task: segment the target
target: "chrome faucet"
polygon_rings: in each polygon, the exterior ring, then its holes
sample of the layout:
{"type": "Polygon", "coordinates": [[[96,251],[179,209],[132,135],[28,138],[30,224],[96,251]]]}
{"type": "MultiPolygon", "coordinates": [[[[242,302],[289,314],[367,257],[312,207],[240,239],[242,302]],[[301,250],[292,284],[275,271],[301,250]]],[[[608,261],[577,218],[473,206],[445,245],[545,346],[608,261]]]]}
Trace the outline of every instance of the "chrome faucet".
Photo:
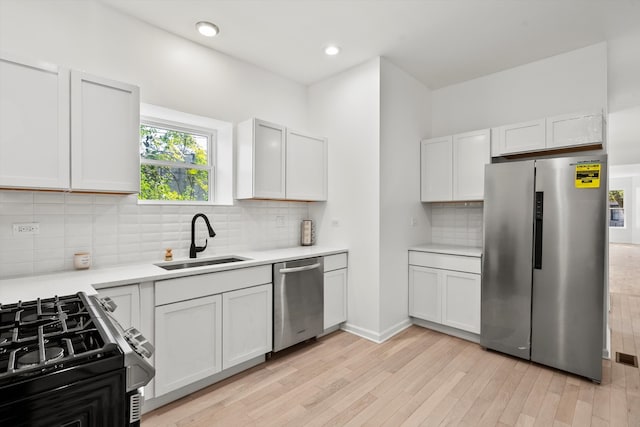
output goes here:
{"type": "Polygon", "coordinates": [[[202,217],[204,220],[208,229],[209,236],[212,238],[215,237],[216,234],[211,226],[209,221],[207,217],[202,213],[198,213],[192,218],[191,229],[191,241],[190,250],[189,254],[190,258],[196,258],[197,252],[201,252],[205,250],[207,246],[208,241],[209,240],[205,239],[205,245],[201,247],[195,245],[195,224],[198,217],[202,217]]]}

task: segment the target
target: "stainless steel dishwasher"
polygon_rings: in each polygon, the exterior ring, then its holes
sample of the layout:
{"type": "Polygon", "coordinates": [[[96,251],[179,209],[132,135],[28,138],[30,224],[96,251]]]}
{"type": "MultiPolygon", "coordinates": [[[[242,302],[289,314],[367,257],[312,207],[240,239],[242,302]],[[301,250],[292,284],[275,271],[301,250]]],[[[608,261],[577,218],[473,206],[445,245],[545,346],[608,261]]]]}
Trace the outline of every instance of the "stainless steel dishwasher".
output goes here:
{"type": "Polygon", "coordinates": [[[273,319],[273,351],[276,352],[323,333],[324,292],[323,257],[317,257],[290,261],[274,264],[273,269],[274,296],[273,319]]]}

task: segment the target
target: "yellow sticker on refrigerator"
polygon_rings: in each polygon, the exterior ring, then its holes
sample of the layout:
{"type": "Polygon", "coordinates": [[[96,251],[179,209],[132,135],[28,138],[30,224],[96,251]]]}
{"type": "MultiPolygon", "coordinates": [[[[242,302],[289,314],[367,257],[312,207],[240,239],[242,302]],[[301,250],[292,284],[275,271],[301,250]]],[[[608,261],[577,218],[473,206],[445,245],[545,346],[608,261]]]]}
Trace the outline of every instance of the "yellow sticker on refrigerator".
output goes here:
{"type": "Polygon", "coordinates": [[[601,163],[589,163],[587,164],[580,164],[576,165],[575,184],[576,188],[600,188],[601,163]]]}

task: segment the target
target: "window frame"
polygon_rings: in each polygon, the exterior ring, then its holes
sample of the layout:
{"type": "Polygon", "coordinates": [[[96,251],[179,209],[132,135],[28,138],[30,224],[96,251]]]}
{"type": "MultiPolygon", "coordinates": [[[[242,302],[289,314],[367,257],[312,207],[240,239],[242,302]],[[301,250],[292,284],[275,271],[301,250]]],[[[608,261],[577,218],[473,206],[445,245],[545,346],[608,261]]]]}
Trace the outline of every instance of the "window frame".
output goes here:
{"type": "MultiPolygon", "coordinates": [[[[216,169],[217,129],[203,127],[156,117],[146,116],[141,115],[139,130],[143,126],[148,126],[207,137],[207,165],[192,164],[184,162],[176,162],[145,159],[140,153],[139,158],[140,164],[139,171],[140,175],[142,172],[141,168],[143,164],[165,167],[204,170],[208,171],[208,200],[160,200],[156,199],[152,200],[137,198],[138,204],[159,205],[212,205],[216,204],[215,194],[216,176],[216,169]]],[[[140,138],[138,142],[140,149],[140,138]]]]}

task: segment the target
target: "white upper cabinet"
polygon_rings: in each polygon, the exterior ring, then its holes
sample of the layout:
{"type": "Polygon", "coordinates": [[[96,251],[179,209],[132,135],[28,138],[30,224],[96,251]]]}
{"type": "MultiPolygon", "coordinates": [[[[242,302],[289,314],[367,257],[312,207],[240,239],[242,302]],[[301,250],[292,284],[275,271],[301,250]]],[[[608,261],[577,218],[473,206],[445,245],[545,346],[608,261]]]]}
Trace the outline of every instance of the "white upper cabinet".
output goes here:
{"type": "Polygon", "coordinates": [[[453,138],[453,200],[482,200],[484,197],[484,173],[485,165],[490,163],[491,159],[490,154],[490,148],[491,138],[489,129],[455,135],[453,138]]]}
{"type": "Polygon", "coordinates": [[[11,188],[126,193],[139,192],[139,92],[137,87],[43,63],[15,58],[2,53],[0,62],[0,187],[11,188]]]}
{"type": "Polygon", "coordinates": [[[421,201],[445,201],[452,200],[452,172],[453,162],[452,136],[425,140],[421,142],[421,201]]]}
{"type": "Polygon", "coordinates": [[[72,190],[108,192],[135,193],[139,191],[139,91],[138,87],[90,75],[77,71],[71,71],[71,184],[72,190]]]}
{"type": "Polygon", "coordinates": [[[282,126],[257,119],[252,119],[239,124],[237,128],[237,157],[238,161],[237,174],[237,199],[255,198],[276,199],[285,199],[286,129],[282,126]]]}
{"type": "Polygon", "coordinates": [[[321,201],[327,199],[327,139],[312,137],[301,133],[288,130],[283,126],[256,119],[251,119],[237,125],[237,199],[265,199],[321,201]]]}
{"type": "Polygon", "coordinates": [[[547,135],[546,140],[547,144],[547,148],[557,148],[573,146],[595,144],[603,142],[603,120],[602,113],[592,113],[572,114],[557,116],[546,119],[546,129],[547,135]]]}
{"type": "Polygon", "coordinates": [[[69,70],[53,65],[17,59],[4,54],[0,56],[0,187],[9,188],[54,189],[69,189],[69,70]]]}
{"type": "Polygon", "coordinates": [[[311,137],[298,132],[288,130],[286,140],[286,199],[320,201],[327,199],[327,140],[323,138],[311,137]]]}
{"type": "Polygon", "coordinates": [[[421,141],[421,202],[483,200],[484,192],[484,168],[486,164],[490,163],[491,133],[489,129],[476,131],[439,138],[421,141]]]}
{"type": "Polygon", "coordinates": [[[492,153],[493,157],[505,155],[531,153],[550,150],[562,149],[602,144],[604,140],[604,124],[602,111],[585,113],[577,113],[555,116],[523,123],[508,125],[496,128],[497,142],[492,153]]]}
{"type": "Polygon", "coordinates": [[[520,153],[541,150],[545,148],[545,119],[526,122],[498,127],[498,146],[499,154],[514,153],[520,153]]]}

